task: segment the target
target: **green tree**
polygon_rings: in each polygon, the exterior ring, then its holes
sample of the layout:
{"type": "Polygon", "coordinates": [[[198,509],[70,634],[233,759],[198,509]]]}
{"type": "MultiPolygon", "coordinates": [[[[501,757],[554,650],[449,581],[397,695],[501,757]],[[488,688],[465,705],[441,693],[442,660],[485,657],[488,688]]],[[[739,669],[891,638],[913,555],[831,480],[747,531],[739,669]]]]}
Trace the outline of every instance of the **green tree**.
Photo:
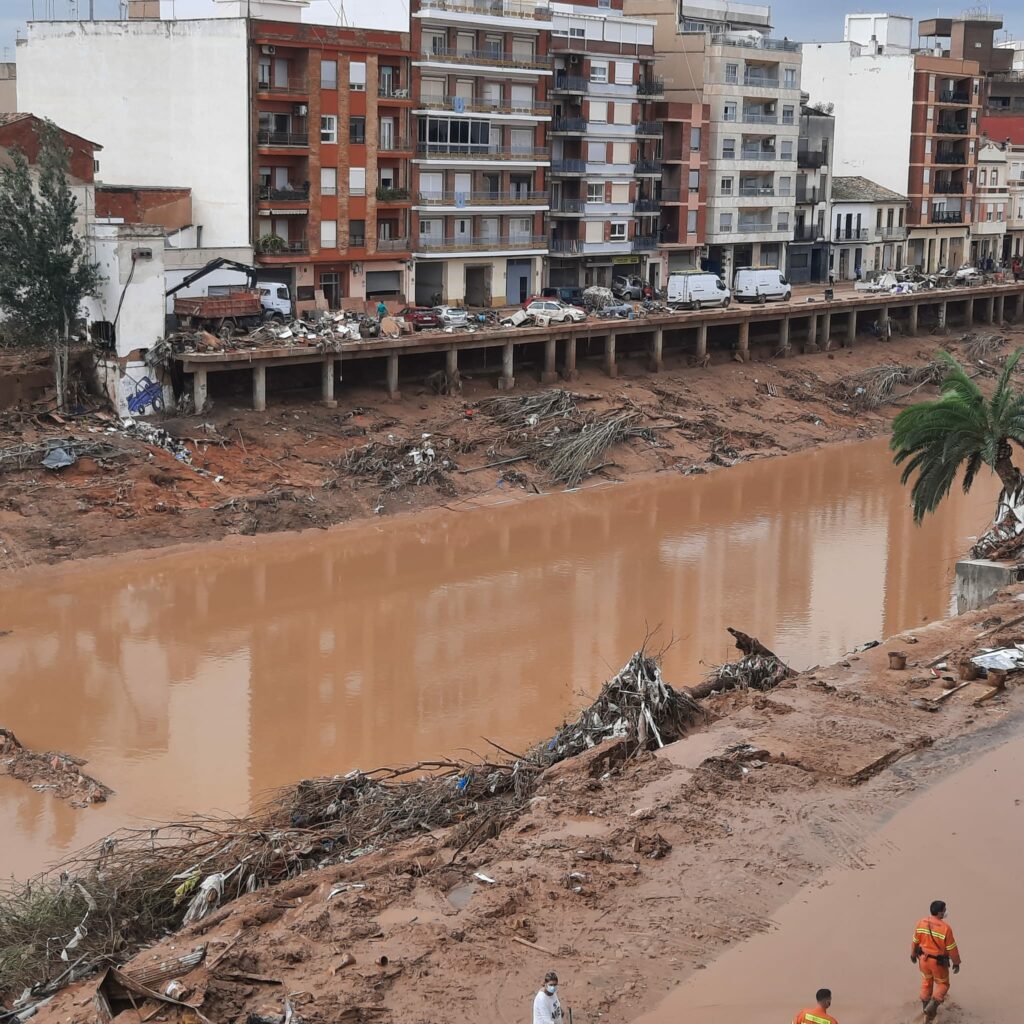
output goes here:
{"type": "Polygon", "coordinates": [[[947,365],[947,372],[940,386],[941,398],[915,404],[900,413],[893,421],[891,443],[895,464],[905,464],[901,479],[904,484],[916,473],[911,492],[915,521],[920,522],[927,513],[934,511],[948,494],[962,467],[962,488],[968,492],[982,467],[987,465],[998,475],[1002,484],[1001,505],[1015,506],[1021,501],[1024,478],[1014,462],[1012,443],[1024,445],[1024,395],[1011,385],[1011,378],[1023,352],[1019,350],[1007,361],[991,397],[987,399],[957,360],[946,352],[939,355],[947,365]]]}
{"type": "Polygon", "coordinates": [[[37,181],[33,182],[33,170],[22,152],[12,149],[10,166],[0,168],[0,310],[8,319],[12,328],[33,343],[43,343],[52,349],[55,385],[59,411],[66,411],[71,332],[84,298],[95,294],[99,279],[98,266],[89,260],[85,244],[76,229],[77,202],[68,183],[68,153],[56,125],[47,121],[41,126],[37,181]]]}

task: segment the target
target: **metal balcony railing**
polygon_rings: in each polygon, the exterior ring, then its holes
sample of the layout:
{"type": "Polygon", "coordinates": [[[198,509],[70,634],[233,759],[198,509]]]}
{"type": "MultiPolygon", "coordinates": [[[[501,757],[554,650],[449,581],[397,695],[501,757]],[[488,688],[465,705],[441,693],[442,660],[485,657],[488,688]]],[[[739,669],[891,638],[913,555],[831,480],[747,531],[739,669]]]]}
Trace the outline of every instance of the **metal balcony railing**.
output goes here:
{"type": "Polygon", "coordinates": [[[381,99],[391,99],[402,100],[409,99],[411,95],[409,88],[405,87],[401,88],[392,84],[380,84],[378,88],[378,97],[381,99]]]}
{"type": "Polygon", "coordinates": [[[308,147],[309,141],[307,132],[284,131],[286,132],[260,130],[258,134],[257,143],[261,146],[300,147],[308,147]]]}
{"type": "Polygon", "coordinates": [[[664,133],[664,125],[660,122],[649,122],[641,121],[636,126],[636,134],[639,135],[662,137],[664,133]]]}
{"type": "Polygon", "coordinates": [[[485,251],[493,249],[516,249],[547,248],[547,236],[523,235],[514,234],[506,236],[468,236],[439,239],[428,237],[420,237],[416,242],[414,249],[419,252],[442,251],[485,251]]]}
{"type": "Polygon", "coordinates": [[[799,242],[813,242],[824,235],[824,231],[815,225],[796,225],[793,230],[793,240],[799,242]]]}
{"type": "Polygon", "coordinates": [[[951,152],[936,152],[934,155],[934,162],[939,164],[958,165],[965,165],[969,162],[966,154],[951,152]]]}
{"type": "Polygon", "coordinates": [[[738,195],[742,197],[775,197],[775,189],[772,185],[762,186],[740,185],[738,191],[738,195]]]}
{"type": "Polygon", "coordinates": [[[745,160],[759,161],[776,160],[776,155],[775,151],[771,151],[758,149],[740,149],[738,159],[745,160]]]}
{"type": "Polygon", "coordinates": [[[764,75],[745,71],[743,77],[743,84],[749,86],[763,88],[778,88],[780,84],[780,80],[778,76],[764,75]]]}
{"type": "Polygon", "coordinates": [[[537,54],[523,55],[497,50],[473,50],[445,47],[435,47],[422,52],[422,59],[441,61],[455,61],[503,67],[512,67],[536,69],[549,69],[552,65],[553,59],[551,55],[543,55],[537,54]]]}
{"type": "Polygon", "coordinates": [[[543,162],[548,159],[549,154],[547,149],[531,147],[492,147],[485,143],[421,143],[415,148],[418,157],[437,157],[462,159],[478,161],[503,160],[517,160],[543,162]]]}
{"type": "Polygon", "coordinates": [[[665,84],[664,79],[657,77],[650,77],[639,80],[636,84],[636,90],[638,95],[644,97],[661,96],[665,91],[665,84]]]}
{"type": "Polygon", "coordinates": [[[410,247],[410,238],[403,236],[399,237],[381,238],[377,239],[376,247],[378,252],[400,252],[409,251],[410,247]]]}
{"type": "Polygon", "coordinates": [[[550,21],[552,16],[551,8],[545,5],[529,3],[524,0],[424,0],[420,9],[424,12],[434,10],[502,17],[517,17],[526,20],[539,20],[550,21]]]}
{"type": "Polygon", "coordinates": [[[679,202],[683,192],[678,188],[662,188],[660,192],[660,201],[663,203],[672,203],[679,202]]]}
{"type": "Polygon", "coordinates": [[[588,89],[588,84],[587,80],[580,76],[570,75],[562,73],[556,73],[552,89],[554,92],[577,93],[587,93],[588,89]]]}
{"type": "Polygon", "coordinates": [[[303,236],[296,239],[285,239],[272,235],[266,235],[258,239],[254,247],[257,253],[264,256],[286,255],[293,253],[304,253],[309,251],[308,240],[303,236]]]}
{"type": "Polygon", "coordinates": [[[309,183],[306,182],[300,185],[290,186],[286,188],[262,185],[258,191],[258,199],[265,201],[308,201],[310,188],[309,183]]]}
{"type": "Polygon", "coordinates": [[[457,207],[516,205],[544,205],[548,200],[548,193],[544,191],[521,191],[511,192],[473,191],[467,192],[448,191],[437,193],[419,193],[417,199],[418,205],[457,207]]]}
{"type": "Polygon", "coordinates": [[[822,150],[798,149],[797,156],[797,165],[801,168],[814,169],[822,167],[826,162],[827,158],[825,152],[822,150]]]}
{"type": "Polygon", "coordinates": [[[552,122],[548,132],[555,134],[560,133],[577,133],[582,134],[586,133],[587,127],[587,123],[585,119],[581,117],[563,117],[561,118],[555,118],[552,122]]]}
{"type": "Polygon", "coordinates": [[[410,200],[410,193],[408,189],[399,187],[391,187],[379,186],[376,190],[376,199],[380,202],[403,202],[410,200]]]}
{"type": "Polygon", "coordinates": [[[658,240],[656,236],[637,236],[632,239],[632,247],[633,251],[650,251],[656,249],[658,245],[658,240]]]}
{"type": "Polygon", "coordinates": [[[742,39],[734,37],[726,38],[722,32],[712,31],[711,43],[715,45],[789,52],[800,52],[801,44],[784,39],[780,40],[762,36],[756,39],[742,39]]]}
{"type": "Polygon", "coordinates": [[[949,90],[942,90],[939,95],[939,101],[943,103],[968,105],[970,101],[969,93],[949,90]]]}
{"type": "Polygon", "coordinates": [[[798,186],[796,190],[796,202],[800,204],[816,204],[819,200],[819,191],[817,187],[806,188],[798,186]]]}
{"type": "Polygon", "coordinates": [[[558,203],[551,206],[551,213],[579,214],[583,212],[587,201],[583,199],[563,198],[558,203]]]}
{"type": "Polygon", "coordinates": [[[844,228],[835,230],[834,237],[834,241],[866,241],[869,237],[869,233],[868,229],[863,229],[844,228]]]}
{"type": "Polygon", "coordinates": [[[964,194],[965,190],[965,186],[963,182],[957,182],[953,181],[945,182],[937,182],[933,182],[933,192],[937,194],[964,194]]]}
{"type": "Polygon", "coordinates": [[[557,175],[574,175],[586,173],[586,161],[579,159],[566,159],[558,161],[552,161],[550,169],[550,173],[557,175]]]}
{"type": "Polygon", "coordinates": [[[549,251],[553,253],[570,254],[577,254],[582,253],[585,242],[577,239],[551,239],[548,245],[549,251]]]}
{"type": "Polygon", "coordinates": [[[886,225],[879,230],[883,240],[897,240],[907,238],[907,230],[906,226],[886,225]]]}
{"type": "Polygon", "coordinates": [[[965,211],[961,210],[932,210],[930,217],[931,223],[940,224],[957,224],[965,222],[965,211]]]}
{"type": "Polygon", "coordinates": [[[256,90],[260,93],[281,94],[304,94],[308,92],[306,76],[296,75],[289,76],[286,82],[260,81],[256,90]]]}
{"type": "Polygon", "coordinates": [[[365,234],[349,234],[348,244],[349,248],[364,248],[366,244],[366,238],[365,234]]]}
{"type": "Polygon", "coordinates": [[[653,198],[639,198],[634,201],[633,207],[635,213],[642,214],[659,212],[661,208],[661,200],[653,198]]]}
{"type": "Polygon", "coordinates": [[[662,163],[658,160],[638,160],[634,167],[635,173],[640,175],[659,174],[662,172],[662,163]]]}
{"type": "Polygon", "coordinates": [[[743,119],[744,123],[757,124],[762,124],[773,125],[778,123],[778,115],[753,112],[744,112],[743,119]]]}
{"type": "Polygon", "coordinates": [[[954,122],[937,121],[935,125],[934,132],[940,134],[966,135],[971,131],[968,125],[961,125],[954,122]]]}
{"type": "Polygon", "coordinates": [[[419,107],[426,109],[448,110],[460,112],[487,113],[513,113],[542,116],[550,114],[552,107],[551,102],[532,100],[516,100],[511,98],[495,99],[484,97],[468,97],[445,95],[427,94],[421,96],[417,102],[419,107]]]}
{"type": "Polygon", "coordinates": [[[402,137],[394,137],[380,141],[378,145],[378,151],[383,153],[408,151],[413,148],[413,143],[408,138],[402,137]]]}

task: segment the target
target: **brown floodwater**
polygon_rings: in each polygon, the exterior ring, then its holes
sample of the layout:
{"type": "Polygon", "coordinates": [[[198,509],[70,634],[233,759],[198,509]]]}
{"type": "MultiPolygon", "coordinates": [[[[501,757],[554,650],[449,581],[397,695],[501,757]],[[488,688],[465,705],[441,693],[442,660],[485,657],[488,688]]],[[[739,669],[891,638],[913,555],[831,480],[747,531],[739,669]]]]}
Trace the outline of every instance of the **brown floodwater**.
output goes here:
{"type": "Polygon", "coordinates": [[[922,527],[915,527],[883,439],[744,464],[702,477],[669,475],[498,504],[475,503],[328,531],[233,541],[155,557],[126,557],[13,576],[0,589],[0,688],[0,721],[33,749],[66,751],[89,759],[88,771],[117,791],[107,804],[79,811],[12,779],[0,778],[0,876],[26,876],[123,824],[140,825],[193,811],[242,812],[271,788],[305,777],[486,748],[483,736],[516,750],[544,737],[629,657],[649,629],[659,628],[655,646],[676,640],[664,657],[667,679],[688,684],[731,654],[728,624],[757,635],[798,667],[832,660],[856,645],[944,616],[950,609],[953,563],[988,521],[998,485],[987,476],[967,499],[959,491],[922,527]]]}

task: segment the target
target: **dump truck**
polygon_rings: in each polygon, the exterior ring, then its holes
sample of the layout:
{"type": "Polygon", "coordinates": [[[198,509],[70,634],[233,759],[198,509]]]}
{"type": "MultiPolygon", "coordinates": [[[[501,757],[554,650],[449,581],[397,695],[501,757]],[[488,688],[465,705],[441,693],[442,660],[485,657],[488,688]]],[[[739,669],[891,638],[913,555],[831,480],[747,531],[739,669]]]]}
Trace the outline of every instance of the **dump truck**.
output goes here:
{"type": "Polygon", "coordinates": [[[167,297],[174,296],[173,311],[180,325],[187,328],[202,328],[228,337],[239,330],[250,330],[268,319],[290,319],[294,313],[287,285],[277,282],[258,282],[255,268],[232,260],[217,258],[183,279],[180,283],[166,292],[167,297]],[[221,267],[238,271],[246,276],[246,287],[223,294],[196,296],[180,296],[175,294],[221,267]]]}

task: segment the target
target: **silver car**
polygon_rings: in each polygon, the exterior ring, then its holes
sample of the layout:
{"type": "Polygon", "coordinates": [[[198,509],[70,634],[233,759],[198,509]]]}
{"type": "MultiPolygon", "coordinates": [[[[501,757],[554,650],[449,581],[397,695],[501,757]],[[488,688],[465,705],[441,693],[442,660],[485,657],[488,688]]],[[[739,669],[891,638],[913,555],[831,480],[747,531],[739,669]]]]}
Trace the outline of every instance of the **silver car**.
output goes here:
{"type": "Polygon", "coordinates": [[[434,311],[437,315],[440,321],[442,326],[462,327],[468,325],[468,315],[464,308],[442,305],[434,307],[434,311]]]}

